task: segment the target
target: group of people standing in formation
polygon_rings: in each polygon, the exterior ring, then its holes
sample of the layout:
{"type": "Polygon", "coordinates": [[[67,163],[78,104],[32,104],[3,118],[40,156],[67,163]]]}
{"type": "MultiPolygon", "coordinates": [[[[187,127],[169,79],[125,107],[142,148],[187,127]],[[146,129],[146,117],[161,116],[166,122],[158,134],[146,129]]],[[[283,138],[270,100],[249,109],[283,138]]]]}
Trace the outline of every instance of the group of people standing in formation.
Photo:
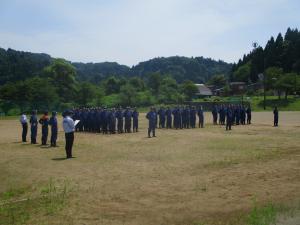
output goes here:
{"type": "Polygon", "coordinates": [[[76,131],[83,132],[81,131],[90,132],[101,133],[105,134],[109,134],[138,132],[138,127],[139,113],[136,108],[125,107],[127,108],[123,109],[120,107],[116,109],[114,108],[105,108],[98,107],[96,108],[81,108],[73,109],[74,114],[72,115],[73,120],[79,120],[79,122],[76,126],[76,131]]]}
{"type": "MultiPolygon", "coordinates": [[[[138,132],[139,117],[139,113],[136,108],[132,108],[128,107],[124,109],[120,108],[116,109],[100,108],[77,108],[72,111],[65,111],[63,114],[63,129],[65,133],[65,137],[66,143],[65,147],[67,158],[72,158],[72,148],[74,140],[74,132],[91,132],[107,134],[138,132]],[[77,119],[78,123],[74,124],[77,119]]],[[[193,106],[178,106],[173,108],[167,107],[160,107],[158,110],[152,106],[146,116],[149,122],[148,131],[148,137],[155,137],[155,128],[168,129],[181,129],[196,128],[196,121],[198,116],[198,128],[204,128],[204,111],[202,106],[197,107],[193,106]]],[[[20,119],[22,126],[22,141],[27,142],[28,123],[30,124],[31,138],[31,144],[37,144],[37,138],[38,124],[40,124],[42,131],[41,144],[47,146],[49,125],[51,129],[50,147],[56,147],[57,136],[58,132],[57,113],[53,111],[50,119],[47,111],[38,119],[36,109],[31,114],[29,121],[23,112],[20,119]]],[[[242,105],[232,105],[234,104],[225,105],[221,104],[212,106],[213,125],[225,125],[226,130],[231,130],[232,125],[240,125],[251,124],[251,107],[242,105]]],[[[276,106],[273,111],[274,117],[274,126],[278,126],[278,110],[276,106]]]]}
{"type": "MultiPolygon", "coordinates": [[[[203,129],[204,125],[204,112],[202,106],[197,107],[193,106],[178,106],[174,108],[167,107],[167,108],[162,107],[158,110],[152,106],[146,116],[149,121],[148,132],[148,137],[155,136],[155,129],[158,128],[177,129],[196,128],[196,120],[198,116],[198,127],[203,129]]],[[[226,130],[231,130],[231,126],[240,124],[245,125],[247,120],[247,124],[251,124],[251,106],[246,107],[243,105],[219,105],[221,106],[214,105],[212,109],[213,123],[215,125],[219,124],[222,125],[226,125],[226,130]]]]}

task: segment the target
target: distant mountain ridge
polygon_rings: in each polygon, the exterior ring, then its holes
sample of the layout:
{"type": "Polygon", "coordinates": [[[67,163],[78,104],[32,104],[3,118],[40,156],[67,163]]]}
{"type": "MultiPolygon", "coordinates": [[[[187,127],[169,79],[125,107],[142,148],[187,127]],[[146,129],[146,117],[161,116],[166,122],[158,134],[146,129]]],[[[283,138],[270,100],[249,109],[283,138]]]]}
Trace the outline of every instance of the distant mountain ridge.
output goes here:
{"type": "MultiPolygon", "coordinates": [[[[178,82],[182,82],[185,80],[190,80],[197,83],[205,82],[214,75],[219,74],[229,75],[232,65],[223,61],[217,61],[209,58],[199,57],[191,58],[179,56],[173,56],[171,57],[160,57],[141,62],[131,68],[125,65],[121,65],[115,62],[90,63],[72,62],[70,63],[76,68],[77,74],[77,80],[98,83],[110,76],[122,76],[126,77],[133,76],[139,76],[144,78],[151,73],[159,73],[168,75],[174,78],[178,82]]],[[[19,51],[11,49],[6,49],[0,48],[0,86],[8,82],[13,82],[26,79],[35,76],[40,76],[44,67],[50,65],[54,58],[47,54],[41,53],[35,53],[19,51]]]]}

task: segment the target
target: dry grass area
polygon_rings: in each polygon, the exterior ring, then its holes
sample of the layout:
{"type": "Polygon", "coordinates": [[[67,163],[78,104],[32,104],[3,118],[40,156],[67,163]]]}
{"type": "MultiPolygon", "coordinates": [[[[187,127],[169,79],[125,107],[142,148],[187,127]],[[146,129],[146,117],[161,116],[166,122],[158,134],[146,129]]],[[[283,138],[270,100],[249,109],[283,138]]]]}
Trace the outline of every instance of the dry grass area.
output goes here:
{"type": "MultiPolygon", "coordinates": [[[[7,193],[7,190],[24,189],[15,199],[35,196],[43,185],[48,184],[50,177],[59,185],[66,181],[72,186],[66,205],[54,214],[41,213],[41,210],[32,210],[26,224],[128,224],[132,225],[177,224],[244,224],[243,215],[251,209],[255,200],[260,206],[270,202],[287,205],[299,204],[300,200],[300,112],[280,112],[279,128],[272,127],[272,112],[253,113],[253,125],[233,127],[232,132],[226,132],[224,127],[208,125],[203,129],[173,130],[157,130],[157,138],[147,139],[147,122],[141,114],[140,131],[135,134],[109,135],[77,133],[75,137],[74,155],[76,158],[69,160],[62,160],[65,156],[63,133],[59,133],[58,148],[44,148],[40,146],[20,143],[21,127],[17,120],[0,120],[0,193],[7,193]]],[[[212,118],[207,113],[206,120],[210,122],[212,118]]]]}

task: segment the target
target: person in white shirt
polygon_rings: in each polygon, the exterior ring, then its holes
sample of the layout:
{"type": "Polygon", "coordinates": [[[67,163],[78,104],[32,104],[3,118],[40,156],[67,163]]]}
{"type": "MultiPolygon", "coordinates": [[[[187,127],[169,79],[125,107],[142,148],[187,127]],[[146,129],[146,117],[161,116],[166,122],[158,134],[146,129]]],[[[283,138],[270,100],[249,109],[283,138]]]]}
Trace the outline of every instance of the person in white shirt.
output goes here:
{"type": "Polygon", "coordinates": [[[20,120],[22,127],[22,142],[26,142],[27,133],[28,129],[27,117],[24,111],[21,115],[20,120]]]}
{"type": "Polygon", "coordinates": [[[71,111],[67,111],[63,113],[63,118],[64,116],[63,123],[63,129],[65,133],[65,140],[66,142],[65,147],[67,158],[67,159],[72,158],[72,150],[74,139],[75,123],[73,119],[71,117],[72,113],[71,111]]]}

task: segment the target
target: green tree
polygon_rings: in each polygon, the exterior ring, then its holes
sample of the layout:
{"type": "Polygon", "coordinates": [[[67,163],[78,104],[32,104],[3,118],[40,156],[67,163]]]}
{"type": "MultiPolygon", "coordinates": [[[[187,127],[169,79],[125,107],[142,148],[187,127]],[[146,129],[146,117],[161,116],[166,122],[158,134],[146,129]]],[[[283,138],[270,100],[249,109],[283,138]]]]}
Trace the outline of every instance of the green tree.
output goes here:
{"type": "Polygon", "coordinates": [[[222,87],[226,85],[227,81],[226,77],[222,74],[218,75],[214,75],[207,83],[210,85],[214,85],[218,87],[222,87]]]}
{"type": "Polygon", "coordinates": [[[247,82],[250,76],[251,68],[251,64],[249,63],[246,64],[241,66],[233,73],[233,80],[236,81],[247,82]]]}
{"type": "Polygon", "coordinates": [[[119,80],[113,76],[108,78],[104,81],[103,85],[104,83],[105,94],[107,95],[116,94],[120,92],[120,87],[121,85],[120,80],[119,80]]]}
{"type": "Polygon", "coordinates": [[[182,91],[185,96],[186,96],[186,100],[190,101],[194,95],[198,92],[198,89],[196,85],[191,81],[185,81],[181,86],[182,91]]]}
{"type": "Polygon", "coordinates": [[[131,85],[129,84],[125,84],[127,85],[122,86],[120,92],[120,102],[122,106],[133,106],[135,105],[137,101],[136,102],[137,93],[136,89],[131,85]]]}
{"type": "Polygon", "coordinates": [[[76,94],[76,81],[75,79],[76,75],[76,71],[74,67],[69,63],[66,61],[62,59],[55,59],[52,64],[44,69],[44,74],[52,79],[52,82],[55,87],[60,98],[62,102],[73,102],[76,94]]]}
{"type": "Polygon", "coordinates": [[[133,77],[129,79],[129,84],[133,86],[137,91],[144,91],[145,89],[145,84],[143,80],[141,78],[137,77],[133,77]]]}
{"type": "Polygon", "coordinates": [[[154,94],[158,94],[159,86],[160,88],[162,78],[160,73],[153,73],[148,76],[148,83],[147,83],[149,88],[151,89],[154,94]]]}
{"type": "Polygon", "coordinates": [[[97,87],[94,85],[88,82],[81,82],[83,83],[79,83],[79,85],[77,93],[77,97],[76,99],[78,104],[84,106],[88,105],[88,103],[91,103],[97,95],[97,87]]]}

